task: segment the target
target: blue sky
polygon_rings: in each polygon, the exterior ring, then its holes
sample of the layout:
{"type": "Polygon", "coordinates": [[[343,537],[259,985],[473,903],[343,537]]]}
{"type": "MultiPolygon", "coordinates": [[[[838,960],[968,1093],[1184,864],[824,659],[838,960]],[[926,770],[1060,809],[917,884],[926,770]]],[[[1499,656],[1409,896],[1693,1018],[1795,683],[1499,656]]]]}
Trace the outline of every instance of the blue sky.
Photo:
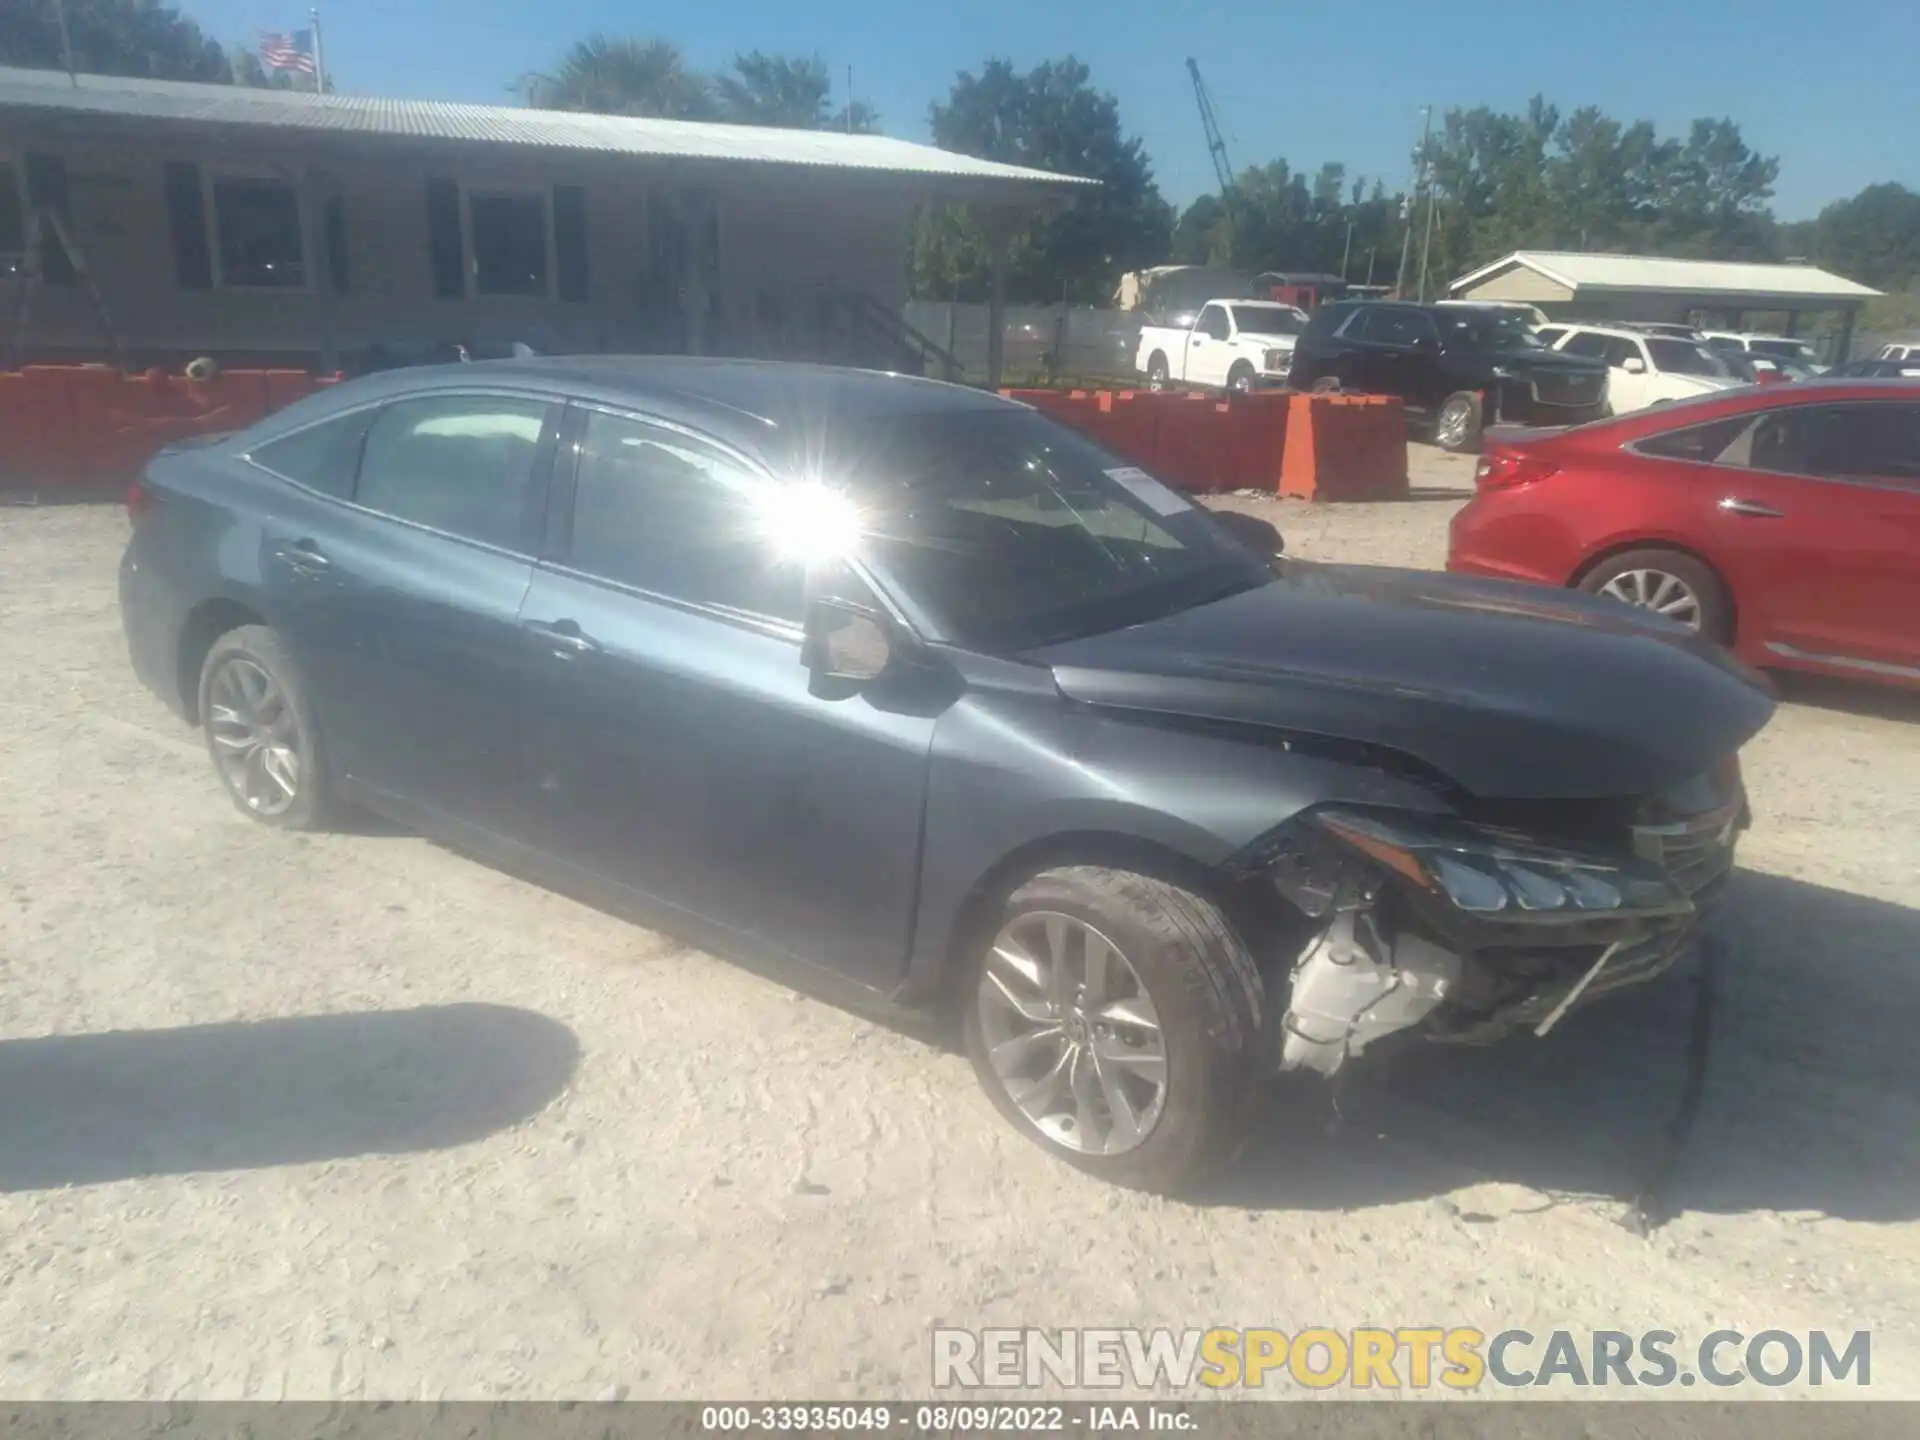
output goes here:
{"type": "MultiPolygon", "coordinates": [[[[596,31],[668,37],[705,69],[746,48],[823,54],[839,77],[851,63],[856,94],[879,109],[888,134],[926,140],[928,102],[947,93],[955,73],[1001,55],[1023,67],[1071,53],[1090,65],[1095,83],[1117,94],[1124,126],[1144,140],[1164,194],[1181,206],[1214,184],[1183,60],[1197,58],[1212,90],[1235,168],[1283,156],[1297,168],[1344,160],[1349,172],[1404,183],[1422,104],[1519,108],[1538,90],[1566,111],[1590,102],[1623,119],[1646,118],[1672,133],[1699,115],[1732,116],[1755,148],[1782,159],[1775,209],[1786,219],[1802,218],[1874,181],[1920,182],[1920,7],[1911,0],[1376,0],[1345,6],[1318,0],[787,0],[651,7],[592,0],[331,0],[321,6],[329,68],[344,91],[513,104],[507,87],[518,73],[548,64],[571,40],[596,31]]],[[[305,25],[307,6],[287,0],[174,0],[223,44],[305,25]]]]}

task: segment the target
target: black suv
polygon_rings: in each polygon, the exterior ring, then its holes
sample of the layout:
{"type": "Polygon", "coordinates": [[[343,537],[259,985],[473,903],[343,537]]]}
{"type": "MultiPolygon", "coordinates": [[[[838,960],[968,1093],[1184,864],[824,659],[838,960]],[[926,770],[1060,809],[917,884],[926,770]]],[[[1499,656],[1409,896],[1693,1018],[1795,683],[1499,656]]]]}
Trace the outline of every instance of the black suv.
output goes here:
{"type": "Polygon", "coordinates": [[[1602,363],[1557,353],[1538,343],[1522,320],[1507,312],[1395,302],[1341,302],[1319,307],[1295,348],[1289,382],[1294,390],[1351,391],[1400,397],[1413,415],[1431,422],[1436,443],[1453,452],[1477,449],[1482,426],[1502,422],[1547,426],[1580,424],[1605,416],[1607,369],[1602,363]]]}

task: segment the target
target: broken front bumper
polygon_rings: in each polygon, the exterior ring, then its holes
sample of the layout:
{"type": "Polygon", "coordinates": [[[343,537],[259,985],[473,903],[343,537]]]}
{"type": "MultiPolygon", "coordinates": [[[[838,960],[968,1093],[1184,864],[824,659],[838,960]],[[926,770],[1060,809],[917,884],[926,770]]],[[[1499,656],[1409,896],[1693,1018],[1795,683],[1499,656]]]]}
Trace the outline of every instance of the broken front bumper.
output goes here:
{"type": "Polygon", "coordinates": [[[1282,896],[1319,925],[1291,965],[1290,993],[1279,1039],[1279,1066],[1332,1073],[1380,1036],[1418,1026],[1430,1039],[1483,1042],[1525,1026],[1543,1034],[1576,1004],[1655,978],[1684,956],[1732,864],[1734,841],[1746,813],[1735,779],[1733,792],[1708,808],[1632,828],[1630,848],[1554,843],[1459,819],[1337,809],[1319,812],[1271,858],[1269,877],[1282,896]]]}

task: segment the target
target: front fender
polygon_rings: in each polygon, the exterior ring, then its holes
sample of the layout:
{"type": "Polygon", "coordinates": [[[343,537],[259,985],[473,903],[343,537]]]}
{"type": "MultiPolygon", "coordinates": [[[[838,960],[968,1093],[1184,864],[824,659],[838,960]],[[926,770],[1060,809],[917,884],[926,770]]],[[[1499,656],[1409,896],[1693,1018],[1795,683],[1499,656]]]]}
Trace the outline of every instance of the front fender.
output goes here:
{"type": "Polygon", "coordinates": [[[914,992],[935,984],[955,954],[955,941],[972,905],[990,889],[1017,884],[1026,875],[1004,863],[1029,850],[1062,861],[1054,839],[1071,836],[1071,843],[1121,842],[1169,853],[1211,871],[1302,809],[1334,801],[1436,811],[1446,807],[1435,791],[1358,760],[1288,748],[1282,736],[1248,727],[1202,725],[1070,704],[1049,688],[1046,694],[972,690],[941,717],[933,741],[916,920],[904,982],[914,992]]]}

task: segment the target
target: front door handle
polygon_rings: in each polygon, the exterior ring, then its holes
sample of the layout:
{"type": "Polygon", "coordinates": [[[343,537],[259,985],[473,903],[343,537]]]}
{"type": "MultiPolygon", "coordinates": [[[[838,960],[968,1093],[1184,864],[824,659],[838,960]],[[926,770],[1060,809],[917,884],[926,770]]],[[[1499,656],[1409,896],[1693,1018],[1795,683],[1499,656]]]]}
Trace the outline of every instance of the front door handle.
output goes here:
{"type": "Polygon", "coordinates": [[[563,618],[552,622],[525,621],[525,628],[539,637],[552,648],[553,653],[561,658],[598,652],[601,648],[598,643],[584,633],[575,621],[563,618]]]}
{"type": "Polygon", "coordinates": [[[276,555],[292,568],[311,574],[326,571],[332,563],[314,540],[303,538],[279,549],[276,555]]]}
{"type": "Polygon", "coordinates": [[[1785,512],[1759,502],[1736,497],[1728,497],[1718,501],[1718,508],[1726,513],[1754,518],[1784,518],[1785,512]]]}

